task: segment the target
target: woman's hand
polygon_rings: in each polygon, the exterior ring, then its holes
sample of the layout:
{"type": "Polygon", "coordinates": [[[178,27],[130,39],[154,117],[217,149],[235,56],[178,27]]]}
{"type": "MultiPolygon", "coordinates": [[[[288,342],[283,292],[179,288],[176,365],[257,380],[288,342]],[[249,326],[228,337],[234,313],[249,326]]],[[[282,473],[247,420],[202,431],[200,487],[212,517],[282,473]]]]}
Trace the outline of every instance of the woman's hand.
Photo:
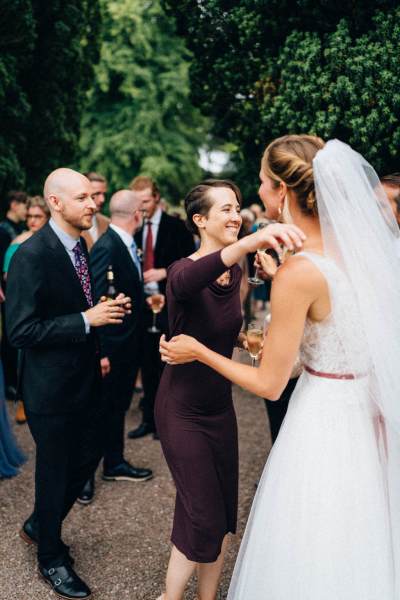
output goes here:
{"type": "Polygon", "coordinates": [[[262,279],[266,280],[269,279],[273,279],[279,267],[275,259],[271,256],[263,252],[257,252],[255,259],[254,264],[258,271],[258,276],[262,279]]]}
{"type": "Polygon", "coordinates": [[[300,228],[293,224],[284,224],[276,223],[260,229],[256,232],[245,238],[250,245],[250,252],[254,252],[260,249],[273,248],[279,255],[282,251],[281,247],[282,243],[287,249],[292,251],[301,248],[306,237],[300,228]]]}
{"type": "Polygon", "coordinates": [[[168,364],[183,364],[195,361],[198,358],[201,345],[195,338],[182,334],[173,337],[168,343],[166,340],[165,335],[162,335],[160,339],[160,343],[159,347],[162,361],[168,364]]]}

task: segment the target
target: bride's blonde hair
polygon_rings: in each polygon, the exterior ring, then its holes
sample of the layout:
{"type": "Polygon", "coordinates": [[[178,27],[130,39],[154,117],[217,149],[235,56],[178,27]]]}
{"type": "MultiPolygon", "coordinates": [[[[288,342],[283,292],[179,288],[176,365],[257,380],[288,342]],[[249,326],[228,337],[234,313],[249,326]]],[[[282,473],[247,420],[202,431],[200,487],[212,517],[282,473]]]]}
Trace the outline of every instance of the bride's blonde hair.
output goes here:
{"type": "Polygon", "coordinates": [[[277,188],[282,180],[296,195],[299,206],[302,212],[307,215],[317,215],[317,207],[315,193],[312,161],[318,151],[324,147],[325,143],[320,137],[309,135],[286,135],[272,141],[266,149],[263,155],[261,165],[262,172],[271,179],[277,188]]]}

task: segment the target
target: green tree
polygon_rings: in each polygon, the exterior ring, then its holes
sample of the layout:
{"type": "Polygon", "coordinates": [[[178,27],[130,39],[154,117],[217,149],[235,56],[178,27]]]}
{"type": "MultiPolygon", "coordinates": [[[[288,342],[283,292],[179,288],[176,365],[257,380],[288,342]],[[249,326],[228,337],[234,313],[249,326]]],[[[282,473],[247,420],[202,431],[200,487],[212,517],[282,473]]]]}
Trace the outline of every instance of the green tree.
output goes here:
{"type": "Polygon", "coordinates": [[[0,6],[0,98],[1,108],[0,131],[0,192],[3,197],[4,192],[13,187],[25,187],[30,192],[41,192],[44,179],[51,170],[59,166],[70,164],[77,155],[81,114],[86,100],[85,93],[92,81],[94,64],[97,59],[97,31],[101,22],[97,0],[54,0],[50,2],[43,0],[17,0],[10,2],[2,0],[0,6]]]}
{"type": "Polygon", "coordinates": [[[165,195],[172,200],[176,200],[182,196],[190,185],[201,177],[201,171],[198,165],[198,150],[203,138],[203,120],[189,100],[188,72],[190,55],[182,39],[176,35],[174,19],[167,16],[157,0],[150,2],[133,0],[101,1],[103,27],[101,38],[100,61],[96,68],[95,84],[89,93],[89,103],[82,120],[81,153],[81,170],[95,169],[104,174],[110,182],[112,189],[126,187],[134,176],[141,173],[155,177],[165,195]]]}
{"type": "Polygon", "coordinates": [[[238,0],[234,2],[223,0],[179,0],[175,2],[164,0],[169,11],[176,17],[179,33],[184,36],[195,57],[190,71],[193,101],[207,114],[214,117],[214,132],[216,136],[235,144],[237,149],[233,158],[237,169],[235,177],[246,191],[255,190],[260,155],[268,140],[288,132],[312,132],[327,137],[339,137],[361,151],[381,171],[398,169],[399,106],[396,85],[399,73],[398,57],[400,48],[399,31],[400,14],[397,0],[319,0],[238,0]]]}
{"type": "Polygon", "coordinates": [[[25,181],[24,169],[20,159],[21,150],[26,142],[25,131],[30,113],[30,103],[21,81],[23,69],[29,65],[31,54],[36,37],[36,25],[30,0],[17,0],[13,2],[1,1],[0,8],[0,169],[0,194],[13,187],[18,187],[23,185],[25,181]]]}
{"type": "Polygon", "coordinates": [[[71,164],[78,155],[79,148],[80,120],[86,101],[86,92],[93,80],[93,69],[98,57],[97,37],[100,25],[100,15],[98,2],[89,0],[54,0],[50,2],[43,0],[32,0],[38,35],[34,50],[31,69],[26,75],[24,85],[32,107],[27,134],[26,151],[23,156],[23,163],[26,173],[28,189],[40,190],[45,176],[54,168],[71,164]]]}

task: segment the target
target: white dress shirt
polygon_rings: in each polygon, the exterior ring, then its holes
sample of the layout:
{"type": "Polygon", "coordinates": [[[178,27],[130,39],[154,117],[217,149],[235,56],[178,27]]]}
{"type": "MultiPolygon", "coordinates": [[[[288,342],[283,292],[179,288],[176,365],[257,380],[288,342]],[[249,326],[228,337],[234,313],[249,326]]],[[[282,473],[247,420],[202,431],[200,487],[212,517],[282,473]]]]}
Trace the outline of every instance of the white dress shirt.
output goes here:
{"type": "MultiPolygon", "coordinates": [[[[150,219],[146,219],[144,223],[143,234],[143,239],[142,244],[143,252],[145,253],[146,244],[148,228],[147,224],[150,220],[152,230],[153,250],[156,244],[162,213],[161,208],[158,208],[150,219]]],[[[146,295],[150,295],[159,293],[159,287],[157,282],[152,282],[145,284],[144,289],[146,295]]],[[[145,260],[145,255],[143,257],[145,260]]]]}
{"type": "MultiPolygon", "coordinates": [[[[80,240],[79,237],[77,238],[72,237],[56,224],[52,217],[49,221],[49,224],[53,231],[57,236],[64,247],[75,269],[75,255],[73,249],[80,240]]],[[[81,312],[84,321],[86,334],[90,333],[90,324],[84,312],[81,312]]]]}
{"type": "Polygon", "coordinates": [[[88,232],[92,238],[93,242],[95,242],[97,241],[99,236],[98,233],[98,226],[97,217],[95,213],[92,220],[92,225],[88,232]]]}
{"type": "Polygon", "coordinates": [[[111,223],[109,227],[118,235],[124,244],[127,248],[134,264],[138,272],[139,277],[141,280],[141,274],[140,263],[137,254],[137,249],[134,240],[133,236],[126,231],[115,224],[111,223]]]}

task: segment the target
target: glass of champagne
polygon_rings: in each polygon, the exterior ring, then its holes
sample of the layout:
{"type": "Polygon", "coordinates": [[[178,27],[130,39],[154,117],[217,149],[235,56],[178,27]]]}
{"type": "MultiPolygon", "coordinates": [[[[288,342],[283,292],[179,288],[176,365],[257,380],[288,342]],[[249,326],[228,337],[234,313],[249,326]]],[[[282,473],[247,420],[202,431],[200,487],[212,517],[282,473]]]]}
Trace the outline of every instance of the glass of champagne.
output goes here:
{"type": "Polygon", "coordinates": [[[157,314],[161,312],[164,302],[164,298],[162,294],[154,294],[149,297],[149,302],[151,309],[153,313],[153,321],[152,325],[148,330],[149,332],[154,333],[159,333],[160,331],[156,326],[156,322],[157,314]]]}
{"type": "MultiPolygon", "coordinates": [[[[255,287],[262,285],[264,282],[259,276],[259,271],[257,267],[254,274],[254,276],[248,278],[248,280],[249,284],[255,287]]],[[[261,229],[269,225],[268,224],[267,222],[260,222],[256,228],[261,229]]]]}
{"type": "Polygon", "coordinates": [[[252,359],[252,366],[254,367],[259,354],[262,348],[264,336],[264,333],[262,329],[254,326],[249,326],[249,328],[247,331],[246,336],[248,351],[252,359]]]}

